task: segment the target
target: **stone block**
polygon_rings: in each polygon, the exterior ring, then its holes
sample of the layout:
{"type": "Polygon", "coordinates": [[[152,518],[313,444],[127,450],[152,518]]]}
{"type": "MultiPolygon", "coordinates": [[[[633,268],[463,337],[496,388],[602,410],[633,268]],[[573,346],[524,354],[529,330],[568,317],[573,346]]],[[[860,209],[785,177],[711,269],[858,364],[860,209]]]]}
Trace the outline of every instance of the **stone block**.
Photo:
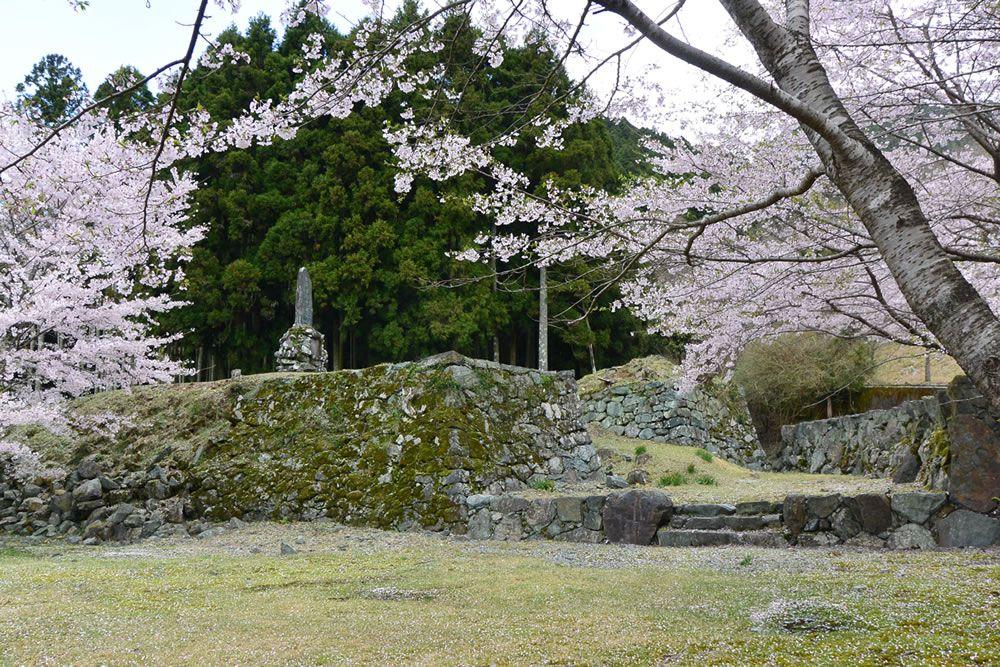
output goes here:
{"type": "Polygon", "coordinates": [[[667,547],[688,547],[717,546],[733,544],[738,542],[738,537],[736,533],[728,532],[663,528],[656,533],[657,545],[667,547]]]}
{"type": "Polygon", "coordinates": [[[734,505],[726,504],[719,504],[701,503],[699,504],[690,504],[682,505],[677,508],[678,513],[693,516],[710,517],[735,514],[736,508],[734,505]]]}
{"type": "Polygon", "coordinates": [[[894,493],[891,497],[891,509],[906,522],[918,524],[925,524],[934,513],[938,511],[945,503],[947,499],[947,494],[939,492],[912,491],[914,492],[902,492],[894,493]]]}
{"type": "Polygon", "coordinates": [[[559,497],[554,500],[557,515],[560,521],[578,524],[583,521],[584,511],[583,512],[584,499],[580,497],[559,497]]]}
{"type": "Polygon", "coordinates": [[[985,547],[990,546],[1000,541],[1000,520],[968,510],[961,509],[953,512],[937,523],[937,530],[939,538],[939,545],[947,547],[985,547]]]}
{"type": "Polygon", "coordinates": [[[921,549],[930,549],[936,546],[934,539],[930,531],[922,526],[915,523],[909,523],[903,525],[898,528],[888,537],[886,546],[891,549],[898,550],[921,549]]]}
{"type": "Polygon", "coordinates": [[[616,493],[608,496],[603,511],[603,523],[606,536],[610,542],[647,545],[652,542],[657,530],[669,521],[673,511],[672,501],[666,494],[653,490],[633,490],[622,493],[616,493]]]}
{"type": "Polygon", "coordinates": [[[954,502],[975,512],[987,513],[997,508],[1000,495],[1000,437],[982,420],[970,414],[958,414],[949,422],[948,431],[950,443],[949,494],[954,502]]]}
{"type": "Polygon", "coordinates": [[[889,529],[892,523],[892,513],[889,500],[886,496],[878,494],[859,494],[845,500],[845,505],[854,515],[866,533],[877,535],[889,529]]]}

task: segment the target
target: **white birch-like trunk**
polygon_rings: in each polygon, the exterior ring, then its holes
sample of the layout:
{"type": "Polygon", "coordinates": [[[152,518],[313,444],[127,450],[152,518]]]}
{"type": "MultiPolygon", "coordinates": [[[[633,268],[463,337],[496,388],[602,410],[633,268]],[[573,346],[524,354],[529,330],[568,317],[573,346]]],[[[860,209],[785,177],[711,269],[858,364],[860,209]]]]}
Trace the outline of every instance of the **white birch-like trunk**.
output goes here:
{"type": "Polygon", "coordinates": [[[547,269],[543,265],[539,270],[539,322],[538,345],[538,366],[539,370],[548,371],[548,311],[547,288],[547,269]]]}

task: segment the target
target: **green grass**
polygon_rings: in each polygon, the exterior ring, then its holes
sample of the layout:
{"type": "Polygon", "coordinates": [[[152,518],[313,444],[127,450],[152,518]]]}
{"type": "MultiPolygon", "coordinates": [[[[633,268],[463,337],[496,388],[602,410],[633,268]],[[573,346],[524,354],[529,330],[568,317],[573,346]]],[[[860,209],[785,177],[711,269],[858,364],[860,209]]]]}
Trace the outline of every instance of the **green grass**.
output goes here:
{"type": "Polygon", "coordinates": [[[838,493],[853,495],[861,493],[884,493],[894,488],[902,490],[917,489],[917,485],[895,485],[889,480],[846,475],[825,475],[802,473],[781,473],[752,471],[714,456],[707,462],[701,452],[708,453],[693,447],[660,443],[617,436],[592,426],[591,431],[596,448],[609,448],[623,455],[630,455],[637,446],[646,446],[649,459],[643,466],[656,486],[663,476],[676,475],[694,465],[696,473],[687,473],[691,478],[697,474],[709,476],[715,479],[716,485],[690,484],[675,487],[669,492],[674,502],[725,502],[732,503],[754,500],[782,500],[788,493],[815,494],[838,493]]]}
{"type": "Polygon", "coordinates": [[[698,448],[694,452],[696,456],[706,463],[710,463],[713,459],[713,455],[709,452],[702,448],[698,448]]]}
{"type": "Polygon", "coordinates": [[[537,479],[529,483],[530,488],[539,491],[555,491],[555,485],[553,481],[549,479],[537,479]]]}
{"type": "Polygon", "coordinates": [[[417,536],[397,535],[285,558],[264,554],[231,555],[196,542],[187,553],[157,544],[139,545],[130,556],[116,546],[94,549],[52,548],[47,556],[28,558],[0,554],[0,664],[498,664],[886,665],[891,664],[955,665],[992,663],[1000,652],[1000,565],[995,555],[972,552],[897,553],[814,550],[714,549],[626,549],[611,545],[458,543],[417,536]]]}
{"type": "Polygon", "coordinates": [[[640,456],[648,452],[646,445],[640,445],[635,448],[634,452],[635,456],[640,456]]]}
{"type": "Polygon", "coordinates": [[[658,482],[658,486],[663,487],[669,487],[682,486],[688,484],[688,479],[683,473],[677,472],[674,472],[661,476],[658,482]]]}
{"type": "Polygon", "coordinates": [[[695,482],[700,485],[707,486],[717,486],[718,482],[714,476],[706,474],[702,474],[695,477],[695,482]]]}

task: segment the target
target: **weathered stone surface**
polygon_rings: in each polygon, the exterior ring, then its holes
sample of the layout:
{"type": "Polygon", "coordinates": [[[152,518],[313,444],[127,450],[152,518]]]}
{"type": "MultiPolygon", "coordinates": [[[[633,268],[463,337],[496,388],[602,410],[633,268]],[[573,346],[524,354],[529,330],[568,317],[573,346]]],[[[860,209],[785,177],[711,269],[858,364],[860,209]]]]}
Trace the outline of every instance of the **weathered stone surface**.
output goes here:
{"type": "Polygon", "coordinates": [[[657,545],[667,547],[686,547],[717,546],[738,543],[738,537],[736,533],[729,532],[696,530],[662,528],[656,533],[657,545]]]}
{"type": "Polygon", "coordinates": [[[862,531],[862,526],[855,513],[846,507],[842,507],[834,512],[831,518],[831,524],[833,532],[842,540],[846,540],[852,538],[862,531]]]}
{"type": "Polygon", "coordinates": [[[298,325],[313,327],[313,307],[312,284],[308,271],[305,267],[301,267],[297,274],[294,323],[298,325]]]}
{"type": "Polygon", "coordinates": [[[583,505],[584,499],[579,497],[560,497],[555,500],[556,513],[560,521],[574,523],[581,523],[583,520],[583,505]]]}
{"type": "Polygon", "coordinates": [[[101,498],[103,494],[103,489],[99,479],[93,478],[85,481],[77,486],[73,491],[73,498],[78,503],[89,501],[93,501],[101,498]]]}
{"type": "Polygon", "coordinates": [[[887,547],[896,550],[921,549],[930,549],[936,546],[934,539],[930,531],[922,526],[915,523],[909,523],[901,526],[891,533],[887,540],[887,547]]]}
{"type": "Polygon", "coordinates": [[[87,480],[99,477],[102,473],[102,468],[96,460],[94,456],[88,456],[81,461],[77,466],[77,474],[81,480],[87,480]]]}
{"type": "Polygon", "coordinates": [[[701,503],[699,504],[688,504],[682,505],[677,508],[678,513],[688,515],[695,516],[710,517],[733,514],[736,510],[735,506],[729,504],[713,503],[701,503]]]}
{"type": "Polygon", "coordinates": [[[556,517],[556,505],[553,499],[537,499],[530,501],[529,507],[525,514],[525,519],[530,526],[545,526],[551,523],[556,517]]]}
{"type": "Polygon", "coordinates": [[[764,517],[760,516],[747,516],[736,515],[734,516],[726,516],[720,517],[723,527],[735,531],[755,531],[763,529],[766,524],[764,517]]]}
{"type": "Polygon", "coordinates": [[[921,462],[918,456],[909,450],[903,450],[898,454],[898,459],[895,463],[891,471],[891,478],[893,482],[901,484],[906,483],[911,483],[916,480],[921,468],[921,462]]]}
{"type": "Polygon", "coordinates": [[[834,512],[839,505],[842,499],[839,494],[811,496],[806,497],[806,507],[808,515],[812,517],[827,518],[834,512]]]}
{"type": "Polygon", "coordinates": [[[633,490],[622,493],[611,494],[606,501],[603,513],[603,523],[606,536],[610,542],[646,545],[652,542],[657,530],[669,521],[673,511],[672,501],[666,494],[653,490],[633,490]]]}
{"type": "Polygon", "coordinates": [[[947,494],[940,492],[911,491],[913,492],[896,492],[891,497],[891,509],[899,515],[906,522],[917,524],[923,524],[944,505],[947,499],[947,494]]]}
{"type": "Polygon", "coordinates": [[[781,511],[781,503],[769,501],[748,501],[735,504],[735,510],[737,514],[745,515],[766,514],[779,514],[781,511]]]}
{"type": "Polygon", "coordinates": [[[806,496],[794,494],[786,497],[783,506],[783,519],[785,526],[793,537],[799,534],[804,530],[807,520],[807,513],[806,496]]]}
{"type": "Polygon", "coordinates": [[[982,420],[971,414],[958,414],[949,422],[948,431],[950,444],[949,495],[955,503],[976,512],[989,513],[999,505],[996,499],[1000,496],[1000,437],[982,420]]]}
{"type": "Polygon", "coordinates": [[[682,527],[688,530],[718,530],[723,528],[722,516],[694,516],[686,517],[677,514],[671,522],[672,526],[677,520],[677,527],[682,527]]]}
{"type": "Polygon", "coordinates": [[[649,483],[650,479],[649,473],[642,469],[634,469],[628,473],[626,480],[629,485],[645,485],[649,483]]]}
{"type": "Polygon", "coordinates": [[[483,540],[491,538],[493,531],[493,525],[491,516],[489,510],[482,509],[473,514],[468,523],[468,528],[466,535],[471,539],[483,540]]]}
{"type": "Polygon", "coordinates": [[[962,509],[953,512],[937,523],[937,529],[940,545],[947,547],[983,547],[990,546],[1000,541],[1000,520],[978,513],[962,509]]]}
{"type": "Polygon", "coordinates": [[[608,488],[615,489],[620,489],[627,488],[629,484],[626,479],[618,475],[611,474],[607,476],[605,484],[608,488]]]}
{"type": "Polygon", "coordinates": [[[860,494],[845,500],[846,507],[851,511],[860,523],[862,530],[868,533],[877,535],[888,530],[892,523],[892,513],[888,497],[878,494],[860,494]]]}

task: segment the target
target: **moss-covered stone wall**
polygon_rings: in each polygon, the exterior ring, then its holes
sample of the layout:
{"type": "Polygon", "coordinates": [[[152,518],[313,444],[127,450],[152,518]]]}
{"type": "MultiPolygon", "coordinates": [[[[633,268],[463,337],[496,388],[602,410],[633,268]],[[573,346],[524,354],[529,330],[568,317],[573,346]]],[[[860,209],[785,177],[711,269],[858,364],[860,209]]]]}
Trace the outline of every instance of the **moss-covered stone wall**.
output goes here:
{"type": "MultiPolygon", "coordinates": [[[[229,519],[313,519],[325,517],[349,524],[401,529],[424,528],[464,532],[468,519],[466,497],[479,493],[498,494],[522,489],[541,479],[572,481],[603,478],[599,458],[581,421],[581,407],[572,373],[547,373],[465,358],[453,352],[421,361],[330,373],[261,375],[207,384],[146,388],[129,395],[92,397],[76,406],[80,424],[110,412],[125,426],[112,430],[84,426],[60,437],[38,429],[26,429],[16,435],[64,473],[40,481],[46,496],[61,497],[90,479],[100,479],[107,499],[130,505],[141,518],[131,520],[132,531],[109,531],[96,537],[128,538],[157,531],[145,524],[168,515],[184,520],[217,522],[229,519]],[[92,478],[80,466],[101,471],[92,478]]],[[[108,505],[98,495],[82,511],[67,499],[60,517],[47,516],[45,532],[85,531],[92,513],[108,505]]],[[[31,519],[21,525],[33,530],[31,519]]]]}

